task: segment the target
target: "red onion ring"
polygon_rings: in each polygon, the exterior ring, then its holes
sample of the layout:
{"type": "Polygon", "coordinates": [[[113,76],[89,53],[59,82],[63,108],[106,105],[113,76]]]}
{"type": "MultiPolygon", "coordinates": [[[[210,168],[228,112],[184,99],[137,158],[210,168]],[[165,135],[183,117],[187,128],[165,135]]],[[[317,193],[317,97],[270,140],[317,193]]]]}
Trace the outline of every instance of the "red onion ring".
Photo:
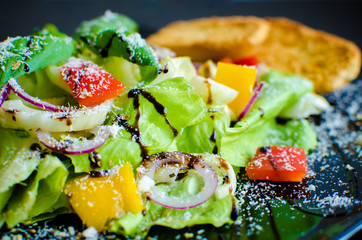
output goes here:
{"type": "Polygon", "coordinates": [[[56,112],[62,111],[66,112],[70,110],[69,109],[68,107],[54,105],[47,102],[43,101],[40,99],[32,96],[25,92],[22,88],[13,77],[8,81],[8,83],[15,94],[27,102],[35,106],[49,111],[56,112]]]}
{"type": "Polygon", "coordinates": [[[185,167],[189,169],[195,169],[203,178],[204,182],[204,186],[201,191],[194,195],[187,198],[180,199],[180,198],[169,196],[162,192],[156,190],[154,186],[146,193],[151,200],[160,205],[168,208],[177,209],[186,209],[198,206],[205,202],[212,197],[218,185],[218,178],[213,168],[200,158],[187,153],[177,152],[169,152],[167,153],[162,153],[156,154],[145,160],[137,170],[140,178],[141,183],[143,178],[154,179],[155,172],[160,168],[168,164],[171,164],[175,166],[179,169],[185,167]]]}
{"type": "Polygon", "coordinates": [[[1,107],[3,103],[7,98],[10,93],[11,89],[10,85],[8,83],[6,84],[1,88],[0,97],[0,107],[1,107]]]}
{"type": "Polygon", "coordinates": [[[104,126],[100,127],[97,127],[88,131],[94,134],[95,138],[91,140],[86,140],[80,144],[76,144],[70,141],[66,141],[62,142],[57,140],[51,136],[50,132],[45,132],[40,129],[37,130],[36,133],[39,140],[43,145],[55,152],[72,155],[78,155],[92,152],[103,145],[111,134],[110,126],[104,126]]]}
{"type": "Polygon", "coordinates": [[[211,166],[217,174],[219,178],[219,184],[215,193],[216,198],[220,199],[228,195],[234,195],[235,192],[237,187],[237,181],[235,173],[231,164],[230,164],[222,158],[216,155],[206,154],[197,154],[196,156],[204,160],[207,164],[211,166]]]}
{"type": "Polygon", "coordinates": [[[263,81],[262,83],[261,81],[254,91],[252,96],[251,97],[249,101],[243,110],[240,114],[239,116],[239,120],[243,118],[248,112],[258,97],[264,85],[263,81]]]}

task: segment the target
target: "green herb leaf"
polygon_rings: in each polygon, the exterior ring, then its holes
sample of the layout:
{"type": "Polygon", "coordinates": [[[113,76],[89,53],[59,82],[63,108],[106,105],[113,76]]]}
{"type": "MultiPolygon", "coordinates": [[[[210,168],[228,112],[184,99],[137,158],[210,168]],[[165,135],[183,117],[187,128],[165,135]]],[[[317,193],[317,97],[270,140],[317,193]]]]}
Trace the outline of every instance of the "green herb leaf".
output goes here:
{"type": "MultiPolygon", "coordinates": [[[[123,32],[127,31],[128,32],[138,32],[138,25],[135,21],[124,15],[116,13],[110,11],[106,11],[105,14],[97,18],[88,21],[84,21],[76,30],[76,36],[91,36],[95,37],[102,32],[108,30],[123,32]]],[[[92,39],[94,41],[96,40],[92,39]]]]}
{"type": "Polygon", "coordinates": [[[138,27],[132,20],[122,15],[108,12],[105,15],[90,21],[83,23],[76,31],[75,37],[80,43],[80,52],[84,48],[89,48],[94,52],[104,58],[113,56],[120,57],[120,56],[127,60],[140,66],[140,71],[144,85],[150,83],[157,77],[159,71],[158,60],[154,55],[152,49],[147,44],[145,40],[137,33],[138,27]]]}
{"type": "Polygon", "coordinates": [[[27,37],[22,37],[10,38],[0,44],[0,84],[4,84],[11,78],[17,78],[25,74],[33,72],[48,65],[55,64],[70,57],[72,55],[74,48],[71,38],[68,37],[62,38],[51,36],[29,36],[27,37]]]}

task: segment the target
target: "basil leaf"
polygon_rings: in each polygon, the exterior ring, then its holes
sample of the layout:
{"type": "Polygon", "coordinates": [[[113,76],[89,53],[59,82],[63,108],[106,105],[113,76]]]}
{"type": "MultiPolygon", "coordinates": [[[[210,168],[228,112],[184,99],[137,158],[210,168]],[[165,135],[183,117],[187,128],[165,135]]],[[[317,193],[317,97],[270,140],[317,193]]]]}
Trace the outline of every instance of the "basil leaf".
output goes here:
{"type": "Polygon", "coordinates": [[[23,37],[9,38],[0,44],[0,84],[4,84],[11,78],[17,78],[25,74],[33,72],[48,65],[55,64],[70,57],[72,55],[74,48],[71,38],[65,37],[60,38],[52,36],[29,36],[23,37]]]}

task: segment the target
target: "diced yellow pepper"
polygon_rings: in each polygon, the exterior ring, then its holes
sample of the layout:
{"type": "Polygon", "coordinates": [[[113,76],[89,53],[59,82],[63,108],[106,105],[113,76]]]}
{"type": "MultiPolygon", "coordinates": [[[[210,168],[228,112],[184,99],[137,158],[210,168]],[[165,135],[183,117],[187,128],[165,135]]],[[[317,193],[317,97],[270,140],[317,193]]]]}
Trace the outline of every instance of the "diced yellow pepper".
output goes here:
{"type": "Polygon", "coordinates": [[[122,214],[126,212],[140,212],[143,208],[141,198],[137,192],[137,186],[134,179],[134,175],[131,164],[127,163],[119,168],[117,173],[113,173],[103,176],[96,177],[88,175],[72,179],[66,183],[65,189],[65,193],[69,198],[70,203],[74,210],[82,220],[88,227],[93,227],[98,231],[102,231],[109,220],[119,217],[122,214]]]}
{"type": "Polygon", "coordinates": [[[257,74],[257,69],[234,64],[219,62],[218,61],[216,75],[214,80],[239,92],[236,98],[227,105],[233,112],[237,117],[247,104],[251,97],[255,83],[257,74]]]}

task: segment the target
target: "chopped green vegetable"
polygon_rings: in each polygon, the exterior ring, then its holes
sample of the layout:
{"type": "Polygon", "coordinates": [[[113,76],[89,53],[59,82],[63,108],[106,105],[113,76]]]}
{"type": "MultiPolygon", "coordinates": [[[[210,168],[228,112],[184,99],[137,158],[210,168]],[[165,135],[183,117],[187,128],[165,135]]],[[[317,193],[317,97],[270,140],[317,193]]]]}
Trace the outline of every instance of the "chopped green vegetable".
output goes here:
{"type": "MultiPolygon", "coordinates": [[[[104,15],[88,21],[84,21],[76,30],[76,36],[85,36],[89,35],[96,36],[102,32],[108,30],[118,31],[122,32],[126,31],[131,33],[138,32],[138,24],[130,18],[124,15],[116,13],[110,11],[106,11],[104,15]]],[[[94,42],[97,39],[93,39],[94,42]]]]}
{"type": "Polygon", "coordinates": [[[0,44],[0,84],[4,84],[11,78],[17,78],[25,74],[33,72],[48,65],[55,64],[70,57],[72,55],[74,48],[71,38],[68,37],[62,38],[51,36],[29,36],[27,37],[23,37],[9,38],[0,44]]]}
{"type": "Polygon", "coordinates": [[[158,60],[154,55],[152,49],[147,44],[137,31],[137,25],[130,19],[122,15],[106,12],[105,15],[90,21],[83,23],[77,30],[75,36],[82,43],[81,48],[89,48],[94,52],[104,58],[114,56],[118,57],[121,56],[125,59],[140,66],[140,71],[144,85],[151,82],[156,78],[159,71],[158,60]]]}
{"type": "MultiPolygon", "coordinates": [[[[1,163],[0,168],[2,175],[0,182],[0,193],[2,210],[0,216],[0,223],[6,222],[9,227],[13,227],[20,222],[24,222],[39,215],[55,210],[52,206],[56,203],[61,195],[68,173],[67,169],[59,159],[53,156],[41,151],[41,147],[36,138],[32,137],[19,137],[16,130],[7,130],[1,129],[0,148],[1,163]]],[[[57,208],[68,206],[66,201],[63,206],[57,205],[57,208]]]]}

